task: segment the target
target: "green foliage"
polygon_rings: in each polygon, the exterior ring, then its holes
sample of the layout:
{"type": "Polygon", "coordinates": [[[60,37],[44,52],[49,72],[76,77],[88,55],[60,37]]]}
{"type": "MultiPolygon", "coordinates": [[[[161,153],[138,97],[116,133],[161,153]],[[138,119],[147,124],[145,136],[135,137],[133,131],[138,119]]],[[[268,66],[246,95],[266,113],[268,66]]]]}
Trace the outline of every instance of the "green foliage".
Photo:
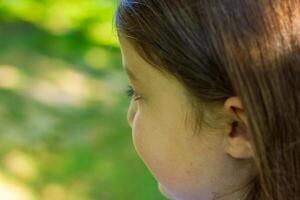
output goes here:
{"type": "Polygon", "coordinates": [[[144,200],[163,199],[157,190],[156,183],[142,162],[137,156],[132,146],[130,131],[126,121],[126,112],[129,101],[124,92],[127,82],[122,69],[119,46],[113,27],[113,17],[117,2],[110,0],[0,0],[0,131],[0,186],[1,190],[0,199],[9,199],[10,195],[19,200],[144,200]]]}
{"type": "Polygon", "coordinates": [[[115,9],[117,4],[116,0],[88,0],[84,1],[80,0],[8,0],[2,0],[0,3],[1,18],[6,21],[22,20],[28,22],[49,32],[56,35],[60,35],[65,34],[71,31],[81,31],[87,38],[93,42],[100,44],[113,45],[117,46],[117,39],[113,32],[113,25],[112,21],[115,9]]]}

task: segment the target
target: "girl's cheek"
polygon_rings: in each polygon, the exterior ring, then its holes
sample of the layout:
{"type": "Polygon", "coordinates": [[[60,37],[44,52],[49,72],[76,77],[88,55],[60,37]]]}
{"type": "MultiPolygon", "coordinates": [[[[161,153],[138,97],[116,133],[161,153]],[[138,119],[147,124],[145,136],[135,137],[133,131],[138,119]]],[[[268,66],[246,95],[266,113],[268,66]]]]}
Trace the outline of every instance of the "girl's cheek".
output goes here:
{"type": "Polygon", "coordinates": [[[141,146],[141,141],[143,136],[141,123],[142,121],[141,122],[141,117],[140,113],[141,114],[139,110],[137,110],[134,115],[131,128],[132,128],[132,135],[134,144],[137,151],[138,151],[140,144],[141,146]]]}
{"type": "Polygon", "coordinates": [[[137,106],[137,103],[132,100],[131,101],[127,114],[127,119],[128,123],[132,129],[134,120],[138,107],[137,106]]]}
{"type": "Polygon", "coordinates": [[[143,159],[145,153],[144,152],[144,151],[147,146],[146,142],[145,144],[146,134],[143,125],[143,121],[142,117],[143,117],[140,109],[136,109],[133,116],[132,117],[132,121],[131,125],[132,131],[132,138],[134,147],[139,156],[143,159]]]}
{"type": "Polygon", "coordinates": [[[132,130],[133,141],[134,140],[135,142],[135,138],[140,134],[138,134],[140,127],[139,129],[140,117],[140,111],[138,106],[138,102],[136,102],[132,100],[129,107],[127,115],[127,119],[130,126],[132,130]]]}
{"type": "Polygon", "coordinates": [[[132,131],[132,138],[134,147],[136,151],[139,156],[144,162],[148,160],[151,153],[149,153],[149,144],[151,144],[152,140],[148,124],[147,115],[147,110],[145,109],[145,105],[143,101],[142,100],[140,101],[132,101],[128,112],[128,120],[130,124],[132,131]]]}

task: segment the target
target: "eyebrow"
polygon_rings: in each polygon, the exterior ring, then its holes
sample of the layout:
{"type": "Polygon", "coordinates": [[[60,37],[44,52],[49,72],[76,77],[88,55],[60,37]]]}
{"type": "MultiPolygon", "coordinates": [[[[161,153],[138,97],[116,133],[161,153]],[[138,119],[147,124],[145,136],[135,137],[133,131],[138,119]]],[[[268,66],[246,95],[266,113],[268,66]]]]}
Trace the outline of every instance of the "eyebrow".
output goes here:
{"type": "Polygon", "coordinates": [[[138,79],[132,71],[126,66],[125,65],[125,70],[128,75],[130,78],[131,79],[135,81],[138,81],[138,79]]]}

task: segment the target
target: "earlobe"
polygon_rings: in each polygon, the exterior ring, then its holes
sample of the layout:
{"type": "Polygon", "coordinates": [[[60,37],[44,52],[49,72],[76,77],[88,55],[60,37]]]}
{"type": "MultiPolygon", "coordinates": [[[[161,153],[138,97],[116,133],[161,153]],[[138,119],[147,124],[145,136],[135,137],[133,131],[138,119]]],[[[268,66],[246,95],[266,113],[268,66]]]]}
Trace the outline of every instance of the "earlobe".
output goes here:
{"type": "Polygon", "coordinates": [[[227,125],[231,128],[227,129],[226,138],[226,146],[225,150],[227,154],[236,159],[248,159],[254,156],[253,153],[251,145],[251,135],[249,129],[247,120],[247,116],[245,115],[243,107],[241,101],[238,97],[230,97],[225,101],[224,106],[226,112],[227,112],[230,119],[227,125]]]}
{"type": "Polygon", "coordinates": [[[248,159],[253,157],[254,156],[250,142],[250,138],[248,132],[248,128],[244,125],[239,122],[236,122],[232,124],[232,126],[231,130],[229,134],[227,134],[227,140],[226,153],[228,154],[232,157],[236,159],[248,159]]]}

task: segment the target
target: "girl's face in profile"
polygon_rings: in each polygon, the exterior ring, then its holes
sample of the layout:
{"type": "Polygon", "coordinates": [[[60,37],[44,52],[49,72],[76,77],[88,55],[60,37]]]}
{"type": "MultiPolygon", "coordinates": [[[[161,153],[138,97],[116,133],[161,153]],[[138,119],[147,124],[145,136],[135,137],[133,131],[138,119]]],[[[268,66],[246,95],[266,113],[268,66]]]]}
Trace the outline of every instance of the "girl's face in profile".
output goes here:
{"type": "Polygon", "coordinates": [[[205,127],[198,132],[195,132],[193,124],[195,120],[189,100],[184,88],[175,78],[166,75],[157,70],[141,58],[134,49],[132,45],[124,38],[120,38],[123,62],[132,90],[130,92],[132,96],[131,104],[128,111],[128,120],[131,127],[133,140],[136,151],[152,173],[158,182],[160,190],[163,194],[171,199],[177,200],[206,200],[213,199],[213,193],[222,191],[231,186],[234,178],[231,174],[235,174],[234,167],[230,164],[229,159],[224,150],[225,137],[222,136],[222,130],[210,129],[205,127]]]}

